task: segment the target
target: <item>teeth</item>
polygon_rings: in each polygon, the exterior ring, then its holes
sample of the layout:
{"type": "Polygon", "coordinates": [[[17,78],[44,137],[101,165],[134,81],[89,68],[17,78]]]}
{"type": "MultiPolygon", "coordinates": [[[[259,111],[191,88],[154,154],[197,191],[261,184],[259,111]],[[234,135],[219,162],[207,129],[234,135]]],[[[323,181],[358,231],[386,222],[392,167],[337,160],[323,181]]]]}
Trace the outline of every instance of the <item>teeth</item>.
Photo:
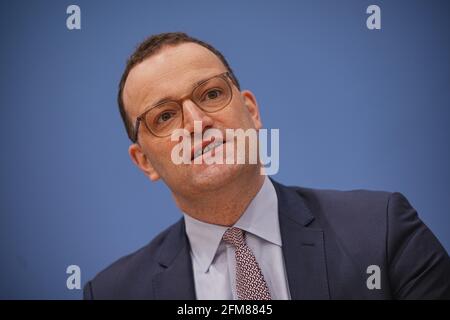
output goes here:
{"type": "Polygon", "coordinates": [[[202,154],[206,153],[211,150],[220,145],[224,143],[220,141],[217,142],[213,143],[211,143],[204,148],[203,150],[199,149],[194,155],[194,159],[202,154]]]}
{"type": "Polygon", "coordinates": [[[199,150],[194,154],[194,158],[196,158],[202,154],[202,150],[201,149],[199,150]]]}
{"type": "Polygon", "coordinates": [[[203,151],[203,153],[206,153],[216,147],[222,143],[220,142],[215,142],[217,143],[212,143],[207,146],[206,147],[203,151]]]}

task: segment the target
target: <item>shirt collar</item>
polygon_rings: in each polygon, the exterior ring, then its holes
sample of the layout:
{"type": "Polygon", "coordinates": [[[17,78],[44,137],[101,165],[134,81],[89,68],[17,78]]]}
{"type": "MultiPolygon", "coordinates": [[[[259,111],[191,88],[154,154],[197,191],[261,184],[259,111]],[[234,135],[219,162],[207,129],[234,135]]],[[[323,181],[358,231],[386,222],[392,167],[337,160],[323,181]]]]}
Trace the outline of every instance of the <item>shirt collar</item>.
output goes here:
{"type": "MultiPolygon", "coordinates": [[[[245,211],[234,225],[234,226],[265,240],[281,247],[282,244],[278,216],[278,201],[275,189],[269,178],[265,177],[265,180],[260,190],[250,203],[245,211]]],[[[193,218],[184,212],[186,231],[190,243],[194,258],[203,272],[207,272],[214,258],[224,233],[228,227],[206,223],[193,218]]]]}

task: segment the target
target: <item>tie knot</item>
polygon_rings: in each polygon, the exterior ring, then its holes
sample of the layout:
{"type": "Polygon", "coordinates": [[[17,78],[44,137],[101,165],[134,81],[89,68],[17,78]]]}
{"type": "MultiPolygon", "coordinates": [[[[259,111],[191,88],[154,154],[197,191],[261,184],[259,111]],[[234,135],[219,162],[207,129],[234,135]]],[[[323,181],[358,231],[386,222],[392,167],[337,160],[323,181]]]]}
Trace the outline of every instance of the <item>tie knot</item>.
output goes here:
{"type": "Polygon", "coordinates": [[[236,247],[240,247],[244,245],[245,245],[244,232],[243,230],[235,227],[230,227],[232,228],[227,229],[224,234],[223,236],[223,240],[228,243],[236,247]]]}

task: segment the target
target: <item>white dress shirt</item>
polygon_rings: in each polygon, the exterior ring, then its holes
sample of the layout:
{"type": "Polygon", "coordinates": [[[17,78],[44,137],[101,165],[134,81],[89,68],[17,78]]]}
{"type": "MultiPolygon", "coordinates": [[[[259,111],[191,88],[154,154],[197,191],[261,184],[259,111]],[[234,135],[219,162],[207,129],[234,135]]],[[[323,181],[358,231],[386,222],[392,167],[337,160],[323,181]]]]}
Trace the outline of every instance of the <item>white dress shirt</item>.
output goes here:
{"type": "MultiPolygon", "coordinates": [[[[272,299],[282,300],[290,299],[289,291],[282,250],[282,245],[278,215],[278,201],[275,189],[269,178],[265,177],[264,183],[260,190],[234,226],[246,231],[246,242],[254,254],[263,274],[271,295],[272,299]]],[[[226,300],[237,299],[235,281],[235,251],[233,246],[222,241],[222,236],[228,227],[205,223],[184,214],[187,234],[190,244],[196,294],[197,299],[222,299],[226,300]]]]}

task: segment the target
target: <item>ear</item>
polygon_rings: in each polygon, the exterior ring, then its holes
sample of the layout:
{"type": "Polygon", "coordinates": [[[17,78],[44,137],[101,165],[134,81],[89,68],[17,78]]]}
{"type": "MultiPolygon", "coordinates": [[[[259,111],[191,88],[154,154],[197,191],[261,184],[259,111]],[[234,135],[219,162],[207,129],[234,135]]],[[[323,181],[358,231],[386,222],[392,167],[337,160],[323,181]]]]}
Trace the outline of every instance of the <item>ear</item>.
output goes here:
{"type": "Polygon", "coordinates": [[[135,143],[131,145],[130,146],[128,150],[130,157],[137,167],[143,171],[145,175],[149,177],[149,179],[153,181],[157,181],[160,177],[156,170],[155,169],[152,165],[145,153],[143,152],[142,148],[139,144],[135,143]]]}
{"type": "Polygon", "coordinates": [[[255,128],[259,130],[262,126],[261,118],[260,117],[259,108],[256,99],[255,95],[250,91],[248,90],[242,90],[241,93],[242,97],[247,108],[251,116],[254,123],[255,128]]]}

